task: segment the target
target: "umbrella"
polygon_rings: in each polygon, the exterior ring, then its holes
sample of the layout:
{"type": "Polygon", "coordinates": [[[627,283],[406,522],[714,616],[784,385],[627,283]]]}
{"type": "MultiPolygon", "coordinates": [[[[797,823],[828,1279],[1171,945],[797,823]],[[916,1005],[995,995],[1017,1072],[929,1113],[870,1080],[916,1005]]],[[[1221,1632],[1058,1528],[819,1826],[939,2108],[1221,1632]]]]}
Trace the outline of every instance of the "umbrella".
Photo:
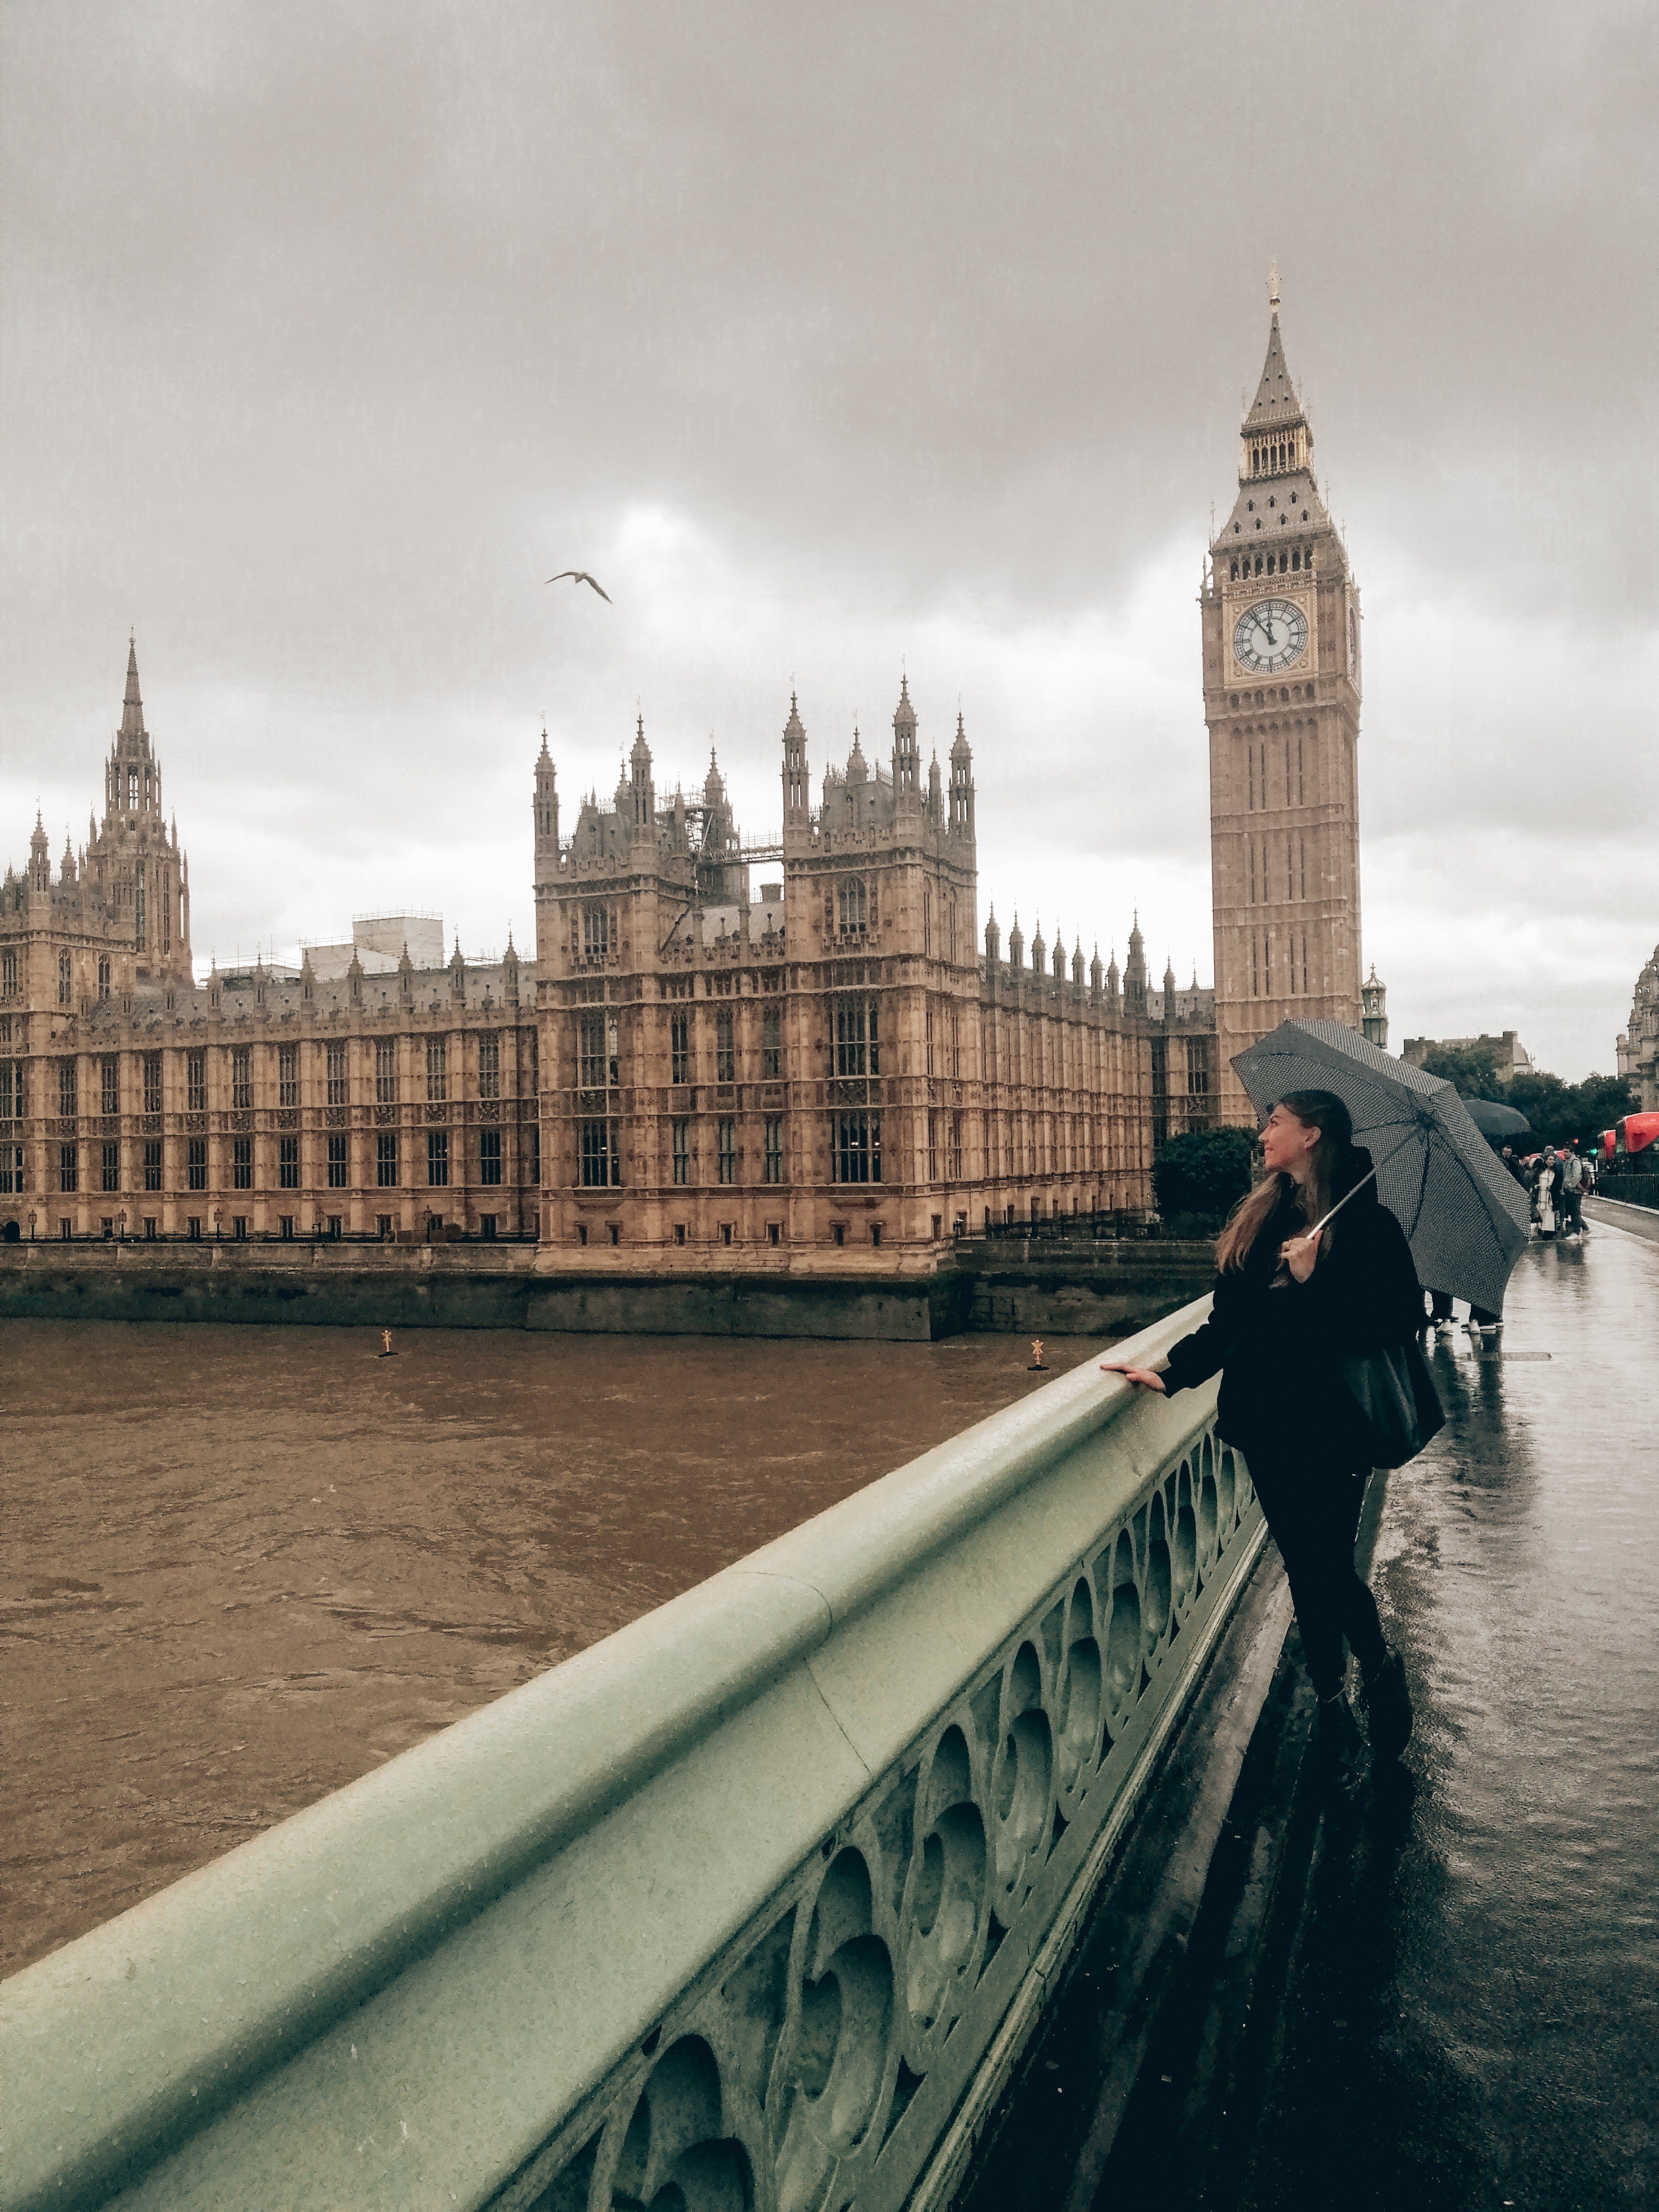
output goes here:
{"type": "Polygon", "coordinates": [[[1530,1133],[1530,1124],[1518,1110],[1499,1103],[1467,1098],[1463,1103],[1467,1113],[1480,1133],[1490,1140],[1500,1142],[1512,1136],[1530,1133]]]}
{"type": "Polygon", "coordinates": [[[1493,1312],[1499,1310],[1509,1273],[1530,1237],[1529,1201],[1486,1143],[1451,1085],[1387,1054],[1340,1023],[1285,1021],[1231,1061],[1252,1103],[1264,1117],[1277,1101],[1297,1090],[1326,1090],[1340,1097],[1350,1113],[1356,1141],[1367,1145],[1376,1163],[1378,1194],[1405,1230],[1419,1278],[1425,1285],[1493,1312]]]}

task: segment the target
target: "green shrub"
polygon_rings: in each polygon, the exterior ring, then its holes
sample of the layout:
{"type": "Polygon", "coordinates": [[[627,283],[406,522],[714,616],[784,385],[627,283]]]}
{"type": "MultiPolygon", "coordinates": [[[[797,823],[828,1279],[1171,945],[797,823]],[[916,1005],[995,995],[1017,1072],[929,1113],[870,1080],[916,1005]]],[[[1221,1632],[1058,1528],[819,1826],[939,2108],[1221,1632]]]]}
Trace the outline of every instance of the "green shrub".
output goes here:
{"type": "Polygon", "coordinates": [[[1254,1137],[1243,1128],[1226,1127],[1188,1132],[1160,1144],[1154,1156],[1152,1176],[1158,1209],[1167,1221],[1184,1218],[1211,1229],[1218,1226],[1250,1186],[1254,1137]]]}

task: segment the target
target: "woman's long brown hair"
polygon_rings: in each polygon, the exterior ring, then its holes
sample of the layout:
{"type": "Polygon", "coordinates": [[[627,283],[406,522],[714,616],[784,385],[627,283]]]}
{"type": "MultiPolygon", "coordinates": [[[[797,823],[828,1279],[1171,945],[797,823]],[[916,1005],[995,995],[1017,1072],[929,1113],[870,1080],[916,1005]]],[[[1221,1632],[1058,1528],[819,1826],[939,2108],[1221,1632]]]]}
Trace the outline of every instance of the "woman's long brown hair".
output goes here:
{"type": "MultiPolygon", "coordinates": [[[[1310,1156],[1310,1171],[1297,1205],[1304,1222],[1316,1222],[1328,1208],[1336,1162],[1352,1142],[1352,1121],[1346,1107],[1334,1093],[1311,1090],[1288,1093],[1278,1102],[1304,1127],[1316,1127],[1321,1138],[1310,1156]]],[[[1217,1242],[1217,1265],[1221,1271],[1242,1270],[1260,1231],[1284,1200],[1297,1199],[1297,1186],[1287,1173],[1266,1176],[1237,1203],[1217,1242]]]]}

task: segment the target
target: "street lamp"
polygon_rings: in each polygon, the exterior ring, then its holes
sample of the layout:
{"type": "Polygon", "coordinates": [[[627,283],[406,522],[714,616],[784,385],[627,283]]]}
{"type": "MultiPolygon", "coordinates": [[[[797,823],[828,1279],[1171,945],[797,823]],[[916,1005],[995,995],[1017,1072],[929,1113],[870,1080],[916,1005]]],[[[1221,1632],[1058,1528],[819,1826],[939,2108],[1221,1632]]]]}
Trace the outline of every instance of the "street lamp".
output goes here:
{"type": "Polygon", "coordinates": [[[216,1231],[216,1240],[222,1241],[222,1212],[221,1209],[216,1209],[214,1215],[216,1231]]]}

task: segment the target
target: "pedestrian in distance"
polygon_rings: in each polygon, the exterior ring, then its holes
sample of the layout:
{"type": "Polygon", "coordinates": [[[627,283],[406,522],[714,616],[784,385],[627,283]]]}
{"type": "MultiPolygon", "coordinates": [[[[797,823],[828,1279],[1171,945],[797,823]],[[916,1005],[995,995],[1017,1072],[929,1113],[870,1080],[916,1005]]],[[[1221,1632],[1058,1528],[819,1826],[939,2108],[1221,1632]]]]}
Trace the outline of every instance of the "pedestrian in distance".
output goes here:
{"type": "Polygon", "coordinates": [[[1309,1671],[1317,1695],[1320,1748],[1348,1785],[1359,1775],[1364,1747],[1346,1692],[1345,1641],[1361,1667],[1373,1751],[1397,1757],[1412,1733],[1412,1710],[1401,1656],[1385,1641],[1373,1595],[1354,1565],[1358,1519],[1373,1454],[1364,1418],[1341,1372],[1344,1358],[1414,1344],[1424,1299],[1403,1229],[1377,1197],[1370,1153],[1353,1144],[1348,1109],[1329,1091],[1294,1091],[1275,1103],[1260,1137],[1266,1176],[1236,1207],[1217,1244],[1218,1273],[1210,1320],[1174,1346],[1158,1371],[1117,1359],[1102,1364],[1141,1388],[1170,1395],[1221,1373],[1218,1414],[1221,1435],[1241,1449],[1286,1567],[1309,1671]],[[1316,1239],[1307,1234],[1342,1200],[1348,1200],[1316,1239]]]}
{"type": "Polygon", "coordinates": [[[1576,1140],[1562,1158],[1560,1168],[1561,1196],[1564,1233],[1582,1237],[1583,1231],[1582,1210],[1584,1181],[1584,1162],[1576,1149],[1576,1140]]]}
{"type": "Polygon", "coordinates": [[[1542,1157],[1534,1189],[1534,1211],[1541,1238],[1553,1238],[1558,1224],[1556,1204],[1559,1171],[1554,1163],[1554,1156],[1547,1150],[1542,1157]]]}

